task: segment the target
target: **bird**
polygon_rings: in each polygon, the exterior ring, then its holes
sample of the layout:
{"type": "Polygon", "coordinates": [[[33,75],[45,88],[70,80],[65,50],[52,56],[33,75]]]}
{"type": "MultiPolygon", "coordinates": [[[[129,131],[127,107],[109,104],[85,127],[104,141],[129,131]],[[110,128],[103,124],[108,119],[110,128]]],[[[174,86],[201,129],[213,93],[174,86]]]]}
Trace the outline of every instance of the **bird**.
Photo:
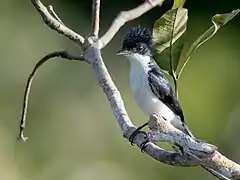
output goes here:
{"type": "MultiPolygon", "coordinates": [[[[149,29],[138,26],[136,27],[130,28],[126,34],[123,41],[122,46],[116,54],[127,58],[130,62],[130,86],[135,100],[138,105],[142,111],[146,114],[150,116],[155,113],[159,114],[165,119],[169,121],[176,128],[195,139],[194,135],[192,133],[189,129],[185,121],[183,111],[174,91],[173,90],[170,83],[164,74],[162,69],[158,66],[155,60],[153,51],[154,49],[153,44],[152,35],[149,29]]],[[[132,134],[128,140],[133,144],[133,140],[136,135],[147,123],[142,124],[144,125],[138,127],[132,134]]]]}

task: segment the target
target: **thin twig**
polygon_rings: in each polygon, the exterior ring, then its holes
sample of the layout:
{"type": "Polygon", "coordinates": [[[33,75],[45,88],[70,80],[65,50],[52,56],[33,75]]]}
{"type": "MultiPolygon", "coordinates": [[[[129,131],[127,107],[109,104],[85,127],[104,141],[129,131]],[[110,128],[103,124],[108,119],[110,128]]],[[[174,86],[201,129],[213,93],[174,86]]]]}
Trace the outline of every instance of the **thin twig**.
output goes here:
{"type": "Polygon", "coordinates": [[[178,76],[177,74],[177,79],[179,79],[182,73],[185,68],[185,67],[187,64],[190,58],[190,56],[188,57],[187,58],[182,66],[179,71],[178,76]]]}
{"type": "Polygon", "coordinates": [[[98,38],[99,29],[100,19],[100,0],[93,0],[92,7],[92,25],[91,36],[95,37],[93,38],[98,38]]]}
{"type": "Polygon", "coordinates": [[[49,5],[48,8],[49,13],[57,20],[63,25],[65,26],[65,25],[55,12],[52,5],[49,5]]]}
{"type": "Polygon", "coordinates": [[[26,124],[26,118],[28,105],[28,101],[31,87],[32,82],[37,71],[44,63],[51,59],[55,57],[59,57],[70,60],[84,60],[83,56],[76,56],[72,55],[65,51],[57,51],[48,54],[38,61],[34,68],[30,74],[28,78],[27,83],[25,87],[24,97],[23,104],[22,114],[20,124],[20,132],[18,138],[20,140],[26,141],[28,138],[24,136],[24,131],[26,124]]]}
{"type": "Polygon", "coordinates": [[[99,43],[99,48],[101,49],[107,45],[119,30],[124,24],[128,22],[141,16],[153,8],[159,5],[160,7],[164,0],[146,0],[146,1],[137,7],[128,11],[124,11],[120,12],[113,22],[112,24],[105,34],[100,38],[99,43]]]}
{"type": "Polygon", "coordinates": [[[82,46],[85,40],[85,38],[80,35],[72,30],[65,26],[51,15],[46,7],[42,4],[40,0],[31,0],[32,3],[42,17],[44,22],[51,28],[61,34],[65,36],[78,44],[82,46]]]}

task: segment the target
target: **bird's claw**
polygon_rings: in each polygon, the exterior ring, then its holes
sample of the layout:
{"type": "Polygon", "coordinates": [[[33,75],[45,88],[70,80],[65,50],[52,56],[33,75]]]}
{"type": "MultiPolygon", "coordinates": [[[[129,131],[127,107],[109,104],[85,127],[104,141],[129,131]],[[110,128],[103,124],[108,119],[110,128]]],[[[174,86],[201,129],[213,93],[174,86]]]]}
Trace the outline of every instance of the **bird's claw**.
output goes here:
{"type": "Polygon", "coordinates": [[[142,153],[143,153],[145,149],[150,142],[148,138],[146,138],[146,139],[142,144],[141,142],[140,148],[142,153]]]}
{"type": "Polygon", "coordinates": [[[140,148],[142,153],[144,152],[144,150],[150,141],[147,133],[143,131],[141,131],[137,129],[130,135],[129,140],[131,144],[132,145],[133,145],[133,141],[136,135],[140,133],[143,133],[146,137],[145,136],[145,141],[140,144],[140,148]]]}
{"type": "Polygon", "coordinates": [[[129,142],[130,140],[131,145],[133,145],[133,141],[136,135],[140,133],[142,133],[147,136],[147,133],[143,131],[140,131],[141,129],[148,125],[148,122],[145,123],[137,128],[129,137],[129,142]]]}
{"type": "Polygon", "coordinates": [[[134,139],[137,134],[142,133],[147,136],[147,133],[143,131],[141,131],[137,129],[130,135],[129,140],[129,141],[133,147],[134,144],[133,143],[134,139]]]}

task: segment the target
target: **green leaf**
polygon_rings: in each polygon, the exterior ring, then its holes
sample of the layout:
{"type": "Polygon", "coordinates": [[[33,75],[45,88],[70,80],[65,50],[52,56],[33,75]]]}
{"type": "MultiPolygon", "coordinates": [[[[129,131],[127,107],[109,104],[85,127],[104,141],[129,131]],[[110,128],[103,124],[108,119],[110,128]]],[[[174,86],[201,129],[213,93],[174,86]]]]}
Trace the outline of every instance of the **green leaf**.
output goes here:
{"type": "Polygon", "coordinates": [[[175,8],[183,7],[183,6],[185,2],[185,0],[174,0],[174,3],[172,9],[177,9],[175,8]]]}
{"type": "Polygon", "coordinates": [[[185,61],[179,72],[178,77],[179,78],[182,72],[190,58],[193,53],[204,43],[210,39],[213,35],[217,33],[218,30],[237,15],[240,11],[240,9],[236,9],[238,10],[234,10],[230,13],[220,14],[216,14],[216,15],[212,17],[212,21],[213,25],[206,31],[197,39],[195,41],[190,48],[186,56],[185,61]]]}
{"type": "Polygon", "coordinates": [[[183,36],[186,31],[187,25],[188,13],[187,9],[183,8],[176,8],[178,9],[174,9],[167,12],[160,18],[154,23],[153,33],[154,53],[155,58],[158,65],[164,70],[171,74],[176,71],[182,50],[184,42],[183,40],[183,36]]]}

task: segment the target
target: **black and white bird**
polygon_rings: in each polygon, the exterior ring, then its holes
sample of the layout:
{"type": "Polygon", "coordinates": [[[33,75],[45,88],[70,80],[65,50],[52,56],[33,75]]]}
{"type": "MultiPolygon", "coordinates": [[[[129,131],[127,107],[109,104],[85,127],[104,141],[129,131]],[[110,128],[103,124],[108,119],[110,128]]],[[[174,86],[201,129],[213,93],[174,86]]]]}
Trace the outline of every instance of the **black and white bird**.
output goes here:
{"type": "MultiPolygon", "coordinates": [[[[194,138],[193,134],[191,132],[188,128],[184,120],[184,115],[182,109],[178,100],[169,82],[158,65],[156,63],[154,59],[153,52],[153,45],[151,33],[148,29],[139,27],[135,27],[130,29],[126,35],[123,42],[122,48],[118,51],[117,55],[122,55],[128,58],[130,62],[130,86],[134,96],[135,100],[139,106],[146,114],[150,116],[154,113],[161,115],[165,119],[171,122],[172,125],[186,134],[194,138]]],[[[139,128],[137,129],[140,130],[144,125],[139,128]]]]}

